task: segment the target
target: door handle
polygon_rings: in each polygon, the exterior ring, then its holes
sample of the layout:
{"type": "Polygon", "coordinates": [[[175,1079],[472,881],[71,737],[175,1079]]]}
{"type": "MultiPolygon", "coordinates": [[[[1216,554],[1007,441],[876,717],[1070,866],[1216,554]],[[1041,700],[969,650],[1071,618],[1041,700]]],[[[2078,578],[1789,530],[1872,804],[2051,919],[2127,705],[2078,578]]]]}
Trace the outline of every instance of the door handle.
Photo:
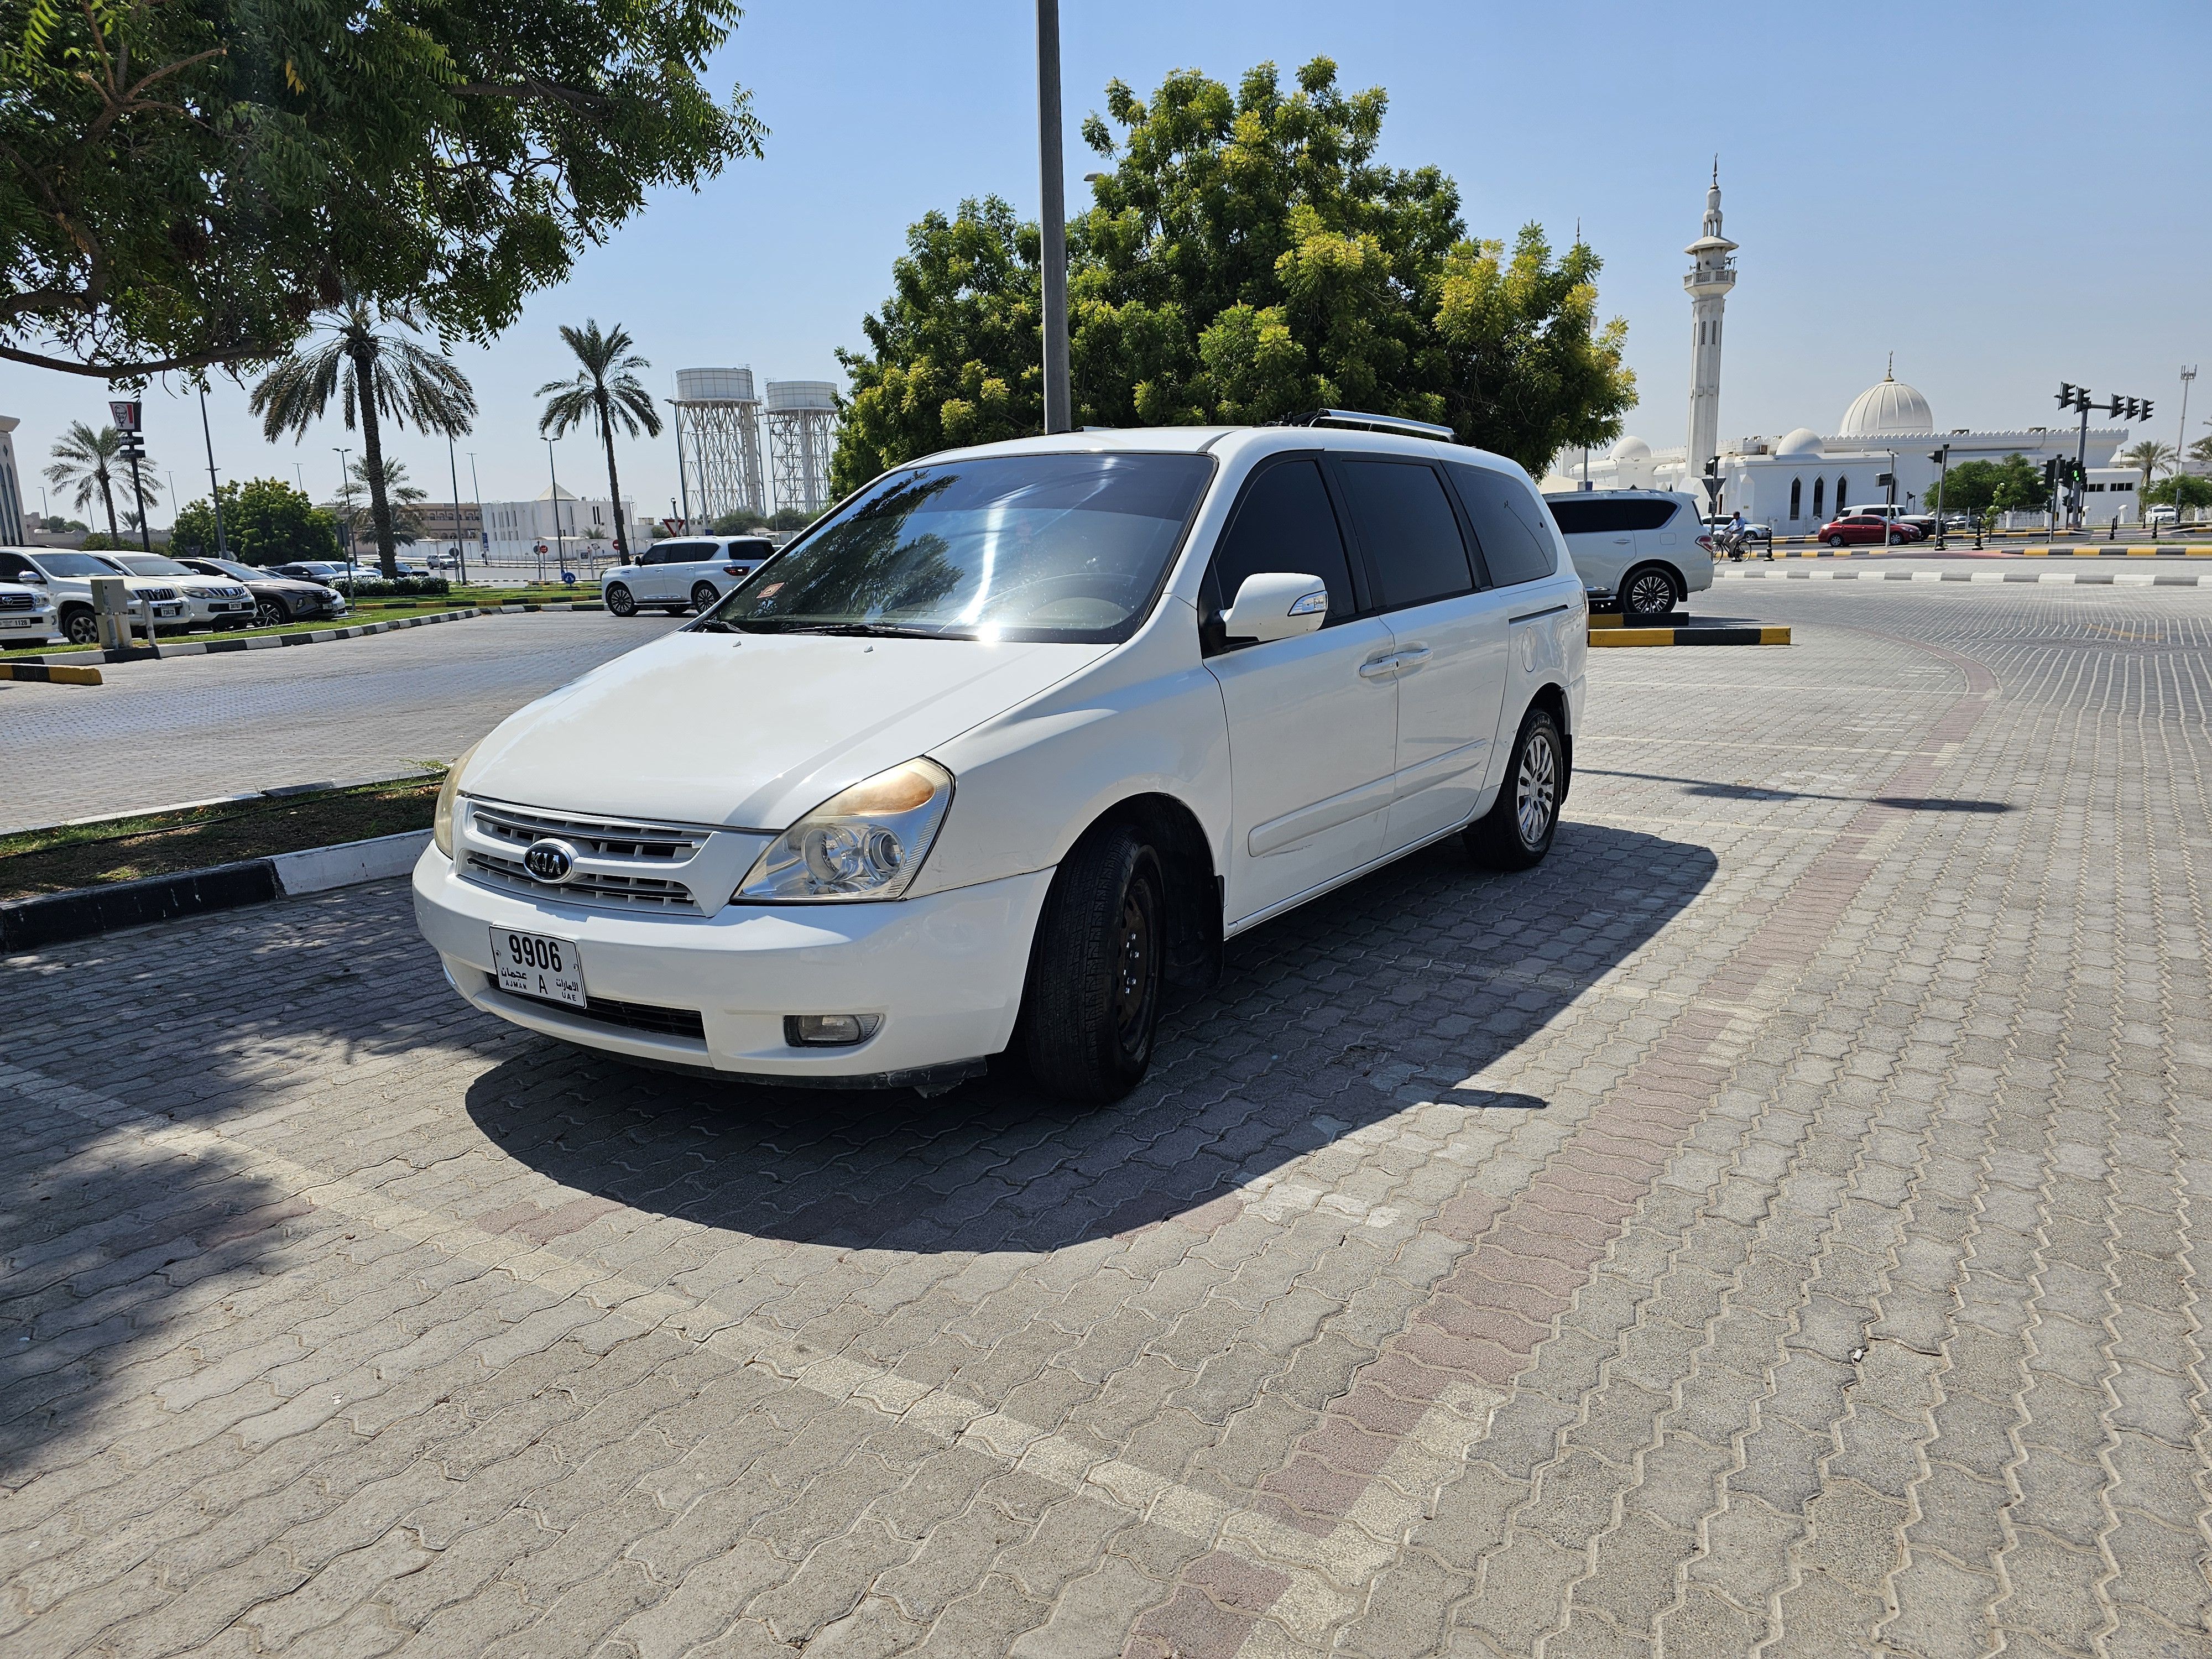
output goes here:
{"type": "Polygon", "coordinates": [[[1626,536],[1613,538],[1614,544],[1620,545],[1627,545],[1631,544],[1632,538],[1626,536]]]}
{"type": "Polygon", "coordinates": [[[1400,652],[1394,661],[1400,673],[1408,673],[1417,671],[1434,654],[1432,649],[1424,646],[1416,646],[1400,652]]]}
{"type": "Polygon", "coordinates": [[[1357,670],[1360,677],[1372,680],[1389,678],[1398,668],[1400,662],[1398,654],[1394,653],[1368,659],[1357,670]]]}

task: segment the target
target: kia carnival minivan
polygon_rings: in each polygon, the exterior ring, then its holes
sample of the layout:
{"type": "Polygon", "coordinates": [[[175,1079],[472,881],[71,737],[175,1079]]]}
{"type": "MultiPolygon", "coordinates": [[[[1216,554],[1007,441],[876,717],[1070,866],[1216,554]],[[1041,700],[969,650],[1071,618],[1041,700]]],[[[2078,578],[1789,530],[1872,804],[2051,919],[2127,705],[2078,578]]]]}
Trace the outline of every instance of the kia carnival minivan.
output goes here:
{"type": "Polygon", "coordinates": [[[950,452],[892,470],[848,499],[684,628],[596,669],[509,717],[451,768],[413,886],[420,927],[471,1004],[536,1031],[635,1060],[789,1085],[945,1088],[1014,1050],[1042,1086],[1075,1098],[1115,1098],[1145,1074],[1164,994],[1217,972],[1223,941],[1425,845],[1456,834],[1490,866],[1526,868],[1546,856],[1567,790],[1584,693],[1584,590],[1546,507],[1520,466],[1411,422],[1331,411],[1270,428],[1085,431],[950,452]]]}

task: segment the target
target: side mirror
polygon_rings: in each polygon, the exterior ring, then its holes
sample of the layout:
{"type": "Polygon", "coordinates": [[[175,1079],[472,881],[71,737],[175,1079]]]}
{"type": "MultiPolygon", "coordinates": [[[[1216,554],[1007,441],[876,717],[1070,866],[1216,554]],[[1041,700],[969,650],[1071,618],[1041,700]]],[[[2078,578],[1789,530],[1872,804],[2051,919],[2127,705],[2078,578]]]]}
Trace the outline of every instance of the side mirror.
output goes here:
{"type": "Polygon", "coordinates": [[[1226,638],[1265,642],[1300,635],[1318,629],[1326,619],[1329,598],[1321,578],[1304,574],[1263,572],[1249,575],[1240,586],[1234,600],[1222,619],[1226,638]]]}
{"type": "Polygon", "coordinates": [[[33,567],[26,567],[22,571],[7,579],[26,584],[46,585],[47,580],[44,574],[33,567]]]}

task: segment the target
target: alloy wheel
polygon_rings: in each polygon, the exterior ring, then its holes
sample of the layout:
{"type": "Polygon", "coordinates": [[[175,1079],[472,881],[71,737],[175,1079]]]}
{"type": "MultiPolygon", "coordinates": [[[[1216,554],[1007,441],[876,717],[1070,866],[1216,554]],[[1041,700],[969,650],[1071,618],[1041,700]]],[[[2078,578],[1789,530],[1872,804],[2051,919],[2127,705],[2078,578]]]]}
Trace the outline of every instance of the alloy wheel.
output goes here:
{"type": "Polygon", "coordinates": [[[1524,845],[1532,848],[1541,845],[1557,806],[1559,771],[1558,757],[1548,731],[1540,727],[1531,732],[1522,749],[1516,773],[1515,805],[1517,827],[1524,845]]]}

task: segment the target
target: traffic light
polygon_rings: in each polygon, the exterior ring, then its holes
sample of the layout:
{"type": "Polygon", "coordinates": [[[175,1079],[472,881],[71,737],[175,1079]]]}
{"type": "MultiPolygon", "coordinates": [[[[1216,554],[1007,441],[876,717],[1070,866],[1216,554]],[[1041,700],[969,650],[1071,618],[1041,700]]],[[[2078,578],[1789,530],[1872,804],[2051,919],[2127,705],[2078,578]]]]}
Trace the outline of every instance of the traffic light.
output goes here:
{"type": "Polygon", "coordinates": [[[2154,408],[2153,400],[2145,399],[2141,401],[2139,417],[2142,421],[2148,422],[2152,418],[2154,408]]]}
{"type": "Polygon", "coordinates": [[[2076,389],[2072,383],[2062,381],[2057,400],[2062,409],[2069,408],[2073,406],[2076,389]]]}
{"type": "Polygon", "coordinates": [[[2051,494],[2055,489],[2058,474],[2059,461],[2056,457],[2046,459],[2044,464],[2044,482],[2045,495],[2051,494]]]}

